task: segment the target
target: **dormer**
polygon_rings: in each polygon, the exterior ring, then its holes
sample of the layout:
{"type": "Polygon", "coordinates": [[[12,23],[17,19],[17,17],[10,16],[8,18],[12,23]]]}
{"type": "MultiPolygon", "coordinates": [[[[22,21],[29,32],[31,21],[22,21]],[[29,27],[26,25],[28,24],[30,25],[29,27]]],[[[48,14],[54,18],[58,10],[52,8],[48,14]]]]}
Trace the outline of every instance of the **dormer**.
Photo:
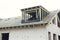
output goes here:
{"type": "Polygon", "coordinates": [[[57,17],[57,21],[59,29],[60,27],[60,12],[58,12],[57,17]]]}
{"type": "Polygon", "coordinates": [[[26,9],[21,9],[22,13],[22,23],[28,23],[35,22],[39,22],[43,20],[49,13],[46,9],[41,6],[34,6],[36,7],[24,8],[26,9]]]}

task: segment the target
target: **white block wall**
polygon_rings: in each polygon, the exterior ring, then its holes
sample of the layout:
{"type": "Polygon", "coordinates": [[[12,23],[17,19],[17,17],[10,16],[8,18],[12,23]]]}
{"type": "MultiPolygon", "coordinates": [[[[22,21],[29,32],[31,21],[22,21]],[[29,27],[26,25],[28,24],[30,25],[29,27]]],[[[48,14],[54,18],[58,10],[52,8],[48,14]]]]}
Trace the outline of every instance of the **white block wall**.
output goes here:
{"type": "Polygon", "coordinates": [[[60,28],[59,28],[53,24],[50,24],[44,27],[42,26],[40,27],[31,28],[27,28],[19,29],[21,28],[17,29],[19,28],[15,29],[11,29],[5,30],[0,30],[0,40],[1,40],[2,36],[1,37],[1,33],[9,33],[9,40],[48,40],[49,39],[48,36],[48,32],[51,32],[51,40],[53,40],[53,34],[56,34],[56,39],[58,40],[58,35],[60,35],[60,28]]]}
{"type": "MultiPolygon", "coordinates": [[[[0,30],[0,33],[5,33],[9,33],[9,40],[47,40],[47,32],[45,28],[46,27],[37,27],[39,28],[35,27],[37,28],[28,28],[22,29],[18,29],[6,30],[0,30]]],[[[1,34],[0,35],[0,40],[1,38],[1,34]]]]}

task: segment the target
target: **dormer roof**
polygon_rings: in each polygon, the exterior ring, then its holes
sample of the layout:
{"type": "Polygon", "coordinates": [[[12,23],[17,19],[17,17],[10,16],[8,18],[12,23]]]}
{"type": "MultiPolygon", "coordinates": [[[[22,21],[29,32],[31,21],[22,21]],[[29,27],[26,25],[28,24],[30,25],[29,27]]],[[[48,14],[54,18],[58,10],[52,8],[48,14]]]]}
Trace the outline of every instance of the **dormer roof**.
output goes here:
{"type": "Polygon", "coordinates": [[[25,11],[33,9],[42,9],[48,12],[50,12],[42,6],[33,6],[35,7],[30,7],[22,9],[21,10],[21,11],[25,11]]]}

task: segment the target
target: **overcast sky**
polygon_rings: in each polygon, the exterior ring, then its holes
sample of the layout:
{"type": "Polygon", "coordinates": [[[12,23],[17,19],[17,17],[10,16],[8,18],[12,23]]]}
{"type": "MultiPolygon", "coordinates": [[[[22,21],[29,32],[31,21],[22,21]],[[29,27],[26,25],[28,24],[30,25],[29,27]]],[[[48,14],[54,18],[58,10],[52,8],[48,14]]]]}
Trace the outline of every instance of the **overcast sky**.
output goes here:
{"type": "Polygon", "coordinates": [[[47,9],[47,10],[51,11],[55,10],[60,9],[60,0],[0,0],[0,18],[5,18],[14,17],[21,16],[21,12],[20,9],[30,7],[34,6],[41,5],[47,9]]]}

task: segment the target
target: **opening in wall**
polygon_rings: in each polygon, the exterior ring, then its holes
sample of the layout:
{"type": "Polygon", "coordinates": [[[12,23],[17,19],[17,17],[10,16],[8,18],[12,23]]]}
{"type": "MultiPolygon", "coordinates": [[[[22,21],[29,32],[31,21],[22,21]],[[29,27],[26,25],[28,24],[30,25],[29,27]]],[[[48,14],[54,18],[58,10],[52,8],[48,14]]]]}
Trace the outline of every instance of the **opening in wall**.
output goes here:
{"type": "Polygon", "coordinates": [[[53,24],[55,24],[55,17],[52,21],[53,24]]]}
{"type": "Polygon", "coordinates": [[[58,36],[58,40],[60,40],[60,36],[58,36]]]}
{"type": "Polygon", "coordinates": [[[9,33],[2,33],[2,40],[9,40],[9,33]]]}
{"type": "Polygon", "coordinates": [[[53,34],[53,40],[56,40],[56,34],[53,34]]]}
{"type": "Polygon", "coordinates": [[[51,34],[52,33],[48,32],[48,36],[49,40],[51,40],[51,34]]]}

